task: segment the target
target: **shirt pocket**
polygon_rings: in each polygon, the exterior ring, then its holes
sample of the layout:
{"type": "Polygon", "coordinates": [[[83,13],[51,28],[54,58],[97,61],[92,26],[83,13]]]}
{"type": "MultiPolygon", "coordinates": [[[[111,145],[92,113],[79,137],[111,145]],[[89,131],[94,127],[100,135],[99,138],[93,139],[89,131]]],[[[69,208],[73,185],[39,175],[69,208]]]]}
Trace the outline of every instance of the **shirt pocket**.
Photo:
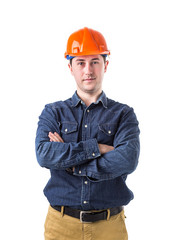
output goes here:
{"type": "Polygon", "coordinates": [[[73,142],[77,142],[78,136],[78,123],[74,122],[66,121],[62,122],[61,123],[61,131],[62,137],[65,143],[66,141],[66,143],[73,142]]]}
{"type": "Polygon", "coordinates": [[[97,137],[98,143],[100,143],[105,144],[113,146],[113,144],[114,136],[117,130],[117,124],[115,123],[105,123],[103,124],[99,124],[98,127],[98,139],[97,137]]]}

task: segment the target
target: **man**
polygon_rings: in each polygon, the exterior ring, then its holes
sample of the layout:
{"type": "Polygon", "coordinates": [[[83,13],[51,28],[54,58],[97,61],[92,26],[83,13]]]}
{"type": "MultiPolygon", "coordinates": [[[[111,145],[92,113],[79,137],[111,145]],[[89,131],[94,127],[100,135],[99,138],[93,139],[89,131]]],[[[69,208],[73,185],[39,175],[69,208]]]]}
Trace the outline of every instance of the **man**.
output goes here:
{"type": "Polygon", "coordinates": [[[104,240],[123,240],[128,238],[124,219],[125,219],[123,206],[128,204],[133,198],[133,194],[127,187],[125,182],[128,174],[132,173],[136,168],[138,162],[139,150],[139,135],[138,122],[132,108],[124,104],[108,99],[102,89],[102,82],[109,63],[105,58],[111,53],[107,49],[107,44],[102,34],[92,29],[84,28],[75,32],[69,37],[65,57],[70,61],[68,65],[71,73],[74,77],[77,85],[77,90],[71,98],[65,101],[60,101],[46,105],[39,119],[36,141],[36,154],[39,164],[43,167],[49,168],[51,173],[51,178],[43,191],[50,204],[48,213],[45,224],[45,240],[67,239],[104,240]]]}

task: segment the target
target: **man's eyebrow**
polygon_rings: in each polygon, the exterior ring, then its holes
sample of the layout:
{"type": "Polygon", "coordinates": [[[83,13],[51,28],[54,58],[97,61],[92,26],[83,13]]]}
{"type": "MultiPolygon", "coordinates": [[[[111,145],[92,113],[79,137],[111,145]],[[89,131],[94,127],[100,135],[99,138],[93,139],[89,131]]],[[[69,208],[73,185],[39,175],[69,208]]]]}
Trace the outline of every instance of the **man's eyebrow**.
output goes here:
{"type": "MultiPolygon", "coordinates": [[[[98,58],[95,58],[91,59],[91,61],[97,60],[101,60],[98,58]]],[[[76,61],[85,61],[85,59],[76,59],[76,61]]]]}
{"type": "Polygon", "coordinates": [[[90,59],[93,60],[101,60],[98,58],[92,58],[94,59],[90,59]]]}
{"type": "Polygon", "coordinates": [[[83,59],[76,59],[76,61],[86,61],[83,59]]]}

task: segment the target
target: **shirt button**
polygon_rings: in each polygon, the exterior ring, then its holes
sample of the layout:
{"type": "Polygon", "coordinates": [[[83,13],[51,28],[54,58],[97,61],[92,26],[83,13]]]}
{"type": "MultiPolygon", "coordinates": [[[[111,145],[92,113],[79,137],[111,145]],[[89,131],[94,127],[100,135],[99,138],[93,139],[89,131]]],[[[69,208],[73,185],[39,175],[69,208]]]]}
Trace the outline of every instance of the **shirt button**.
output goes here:
{"type": "Polygon", "coordinates": [[[108,133],[111,134],[111,131],[109,129],[108,133]]]}
{"type": "Polygon", "coordinates": [[[66,132],[69,130],[66,128],[65,131],[66,132]]]}
{"type": "Polygon", "coordinates": [[[85,201],[82,203],[86,204],[89,202],[85,201]]]}
{"type": "Polygon", "coordinates": [[[92,153],[92,156],[95,156],[95,153],[92,153]]]}
{"type": "Polygon", "coordinates": [[[79,174],[81,174],[81,170],[79,170],[79,174]]]}
{"type": "Polygon", "coordinates": [[[88,114],[90,111],[91,110],[87,110],[88,114]]]}
{"type": "Polygon", "coordinates": [[[85,125],[85,128],[87,128],[87,125],[85,125]]]}
{"type": "Polygon", "coordinates": [[[86,181],[83,183],[87,184],[89,182],[86,181]]]}

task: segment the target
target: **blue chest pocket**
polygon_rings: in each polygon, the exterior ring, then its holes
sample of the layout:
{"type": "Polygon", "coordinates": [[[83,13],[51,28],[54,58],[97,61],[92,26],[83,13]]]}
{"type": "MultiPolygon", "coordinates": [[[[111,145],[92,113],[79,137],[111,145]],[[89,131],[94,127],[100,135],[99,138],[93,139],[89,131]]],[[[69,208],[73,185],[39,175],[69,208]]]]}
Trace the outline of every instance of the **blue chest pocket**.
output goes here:
{"type": "Polygon", "coordinates": [[[77,142],[78,136],[78,124],[76,122],[64,121],[65,122],[61,122],[61,131],[62,137],[65,143],[66,141],[66,143],[73,142],[77,142]]]}
{"type": "Polygon", "coordinates": [[[106,144],[113,146],[113,144],[114,136],[117,130],[117,124],[115,123],[105,123],[103,124],[99,124],[98,127],[98,137],[97,139],[99,143],[106,144]]]}

